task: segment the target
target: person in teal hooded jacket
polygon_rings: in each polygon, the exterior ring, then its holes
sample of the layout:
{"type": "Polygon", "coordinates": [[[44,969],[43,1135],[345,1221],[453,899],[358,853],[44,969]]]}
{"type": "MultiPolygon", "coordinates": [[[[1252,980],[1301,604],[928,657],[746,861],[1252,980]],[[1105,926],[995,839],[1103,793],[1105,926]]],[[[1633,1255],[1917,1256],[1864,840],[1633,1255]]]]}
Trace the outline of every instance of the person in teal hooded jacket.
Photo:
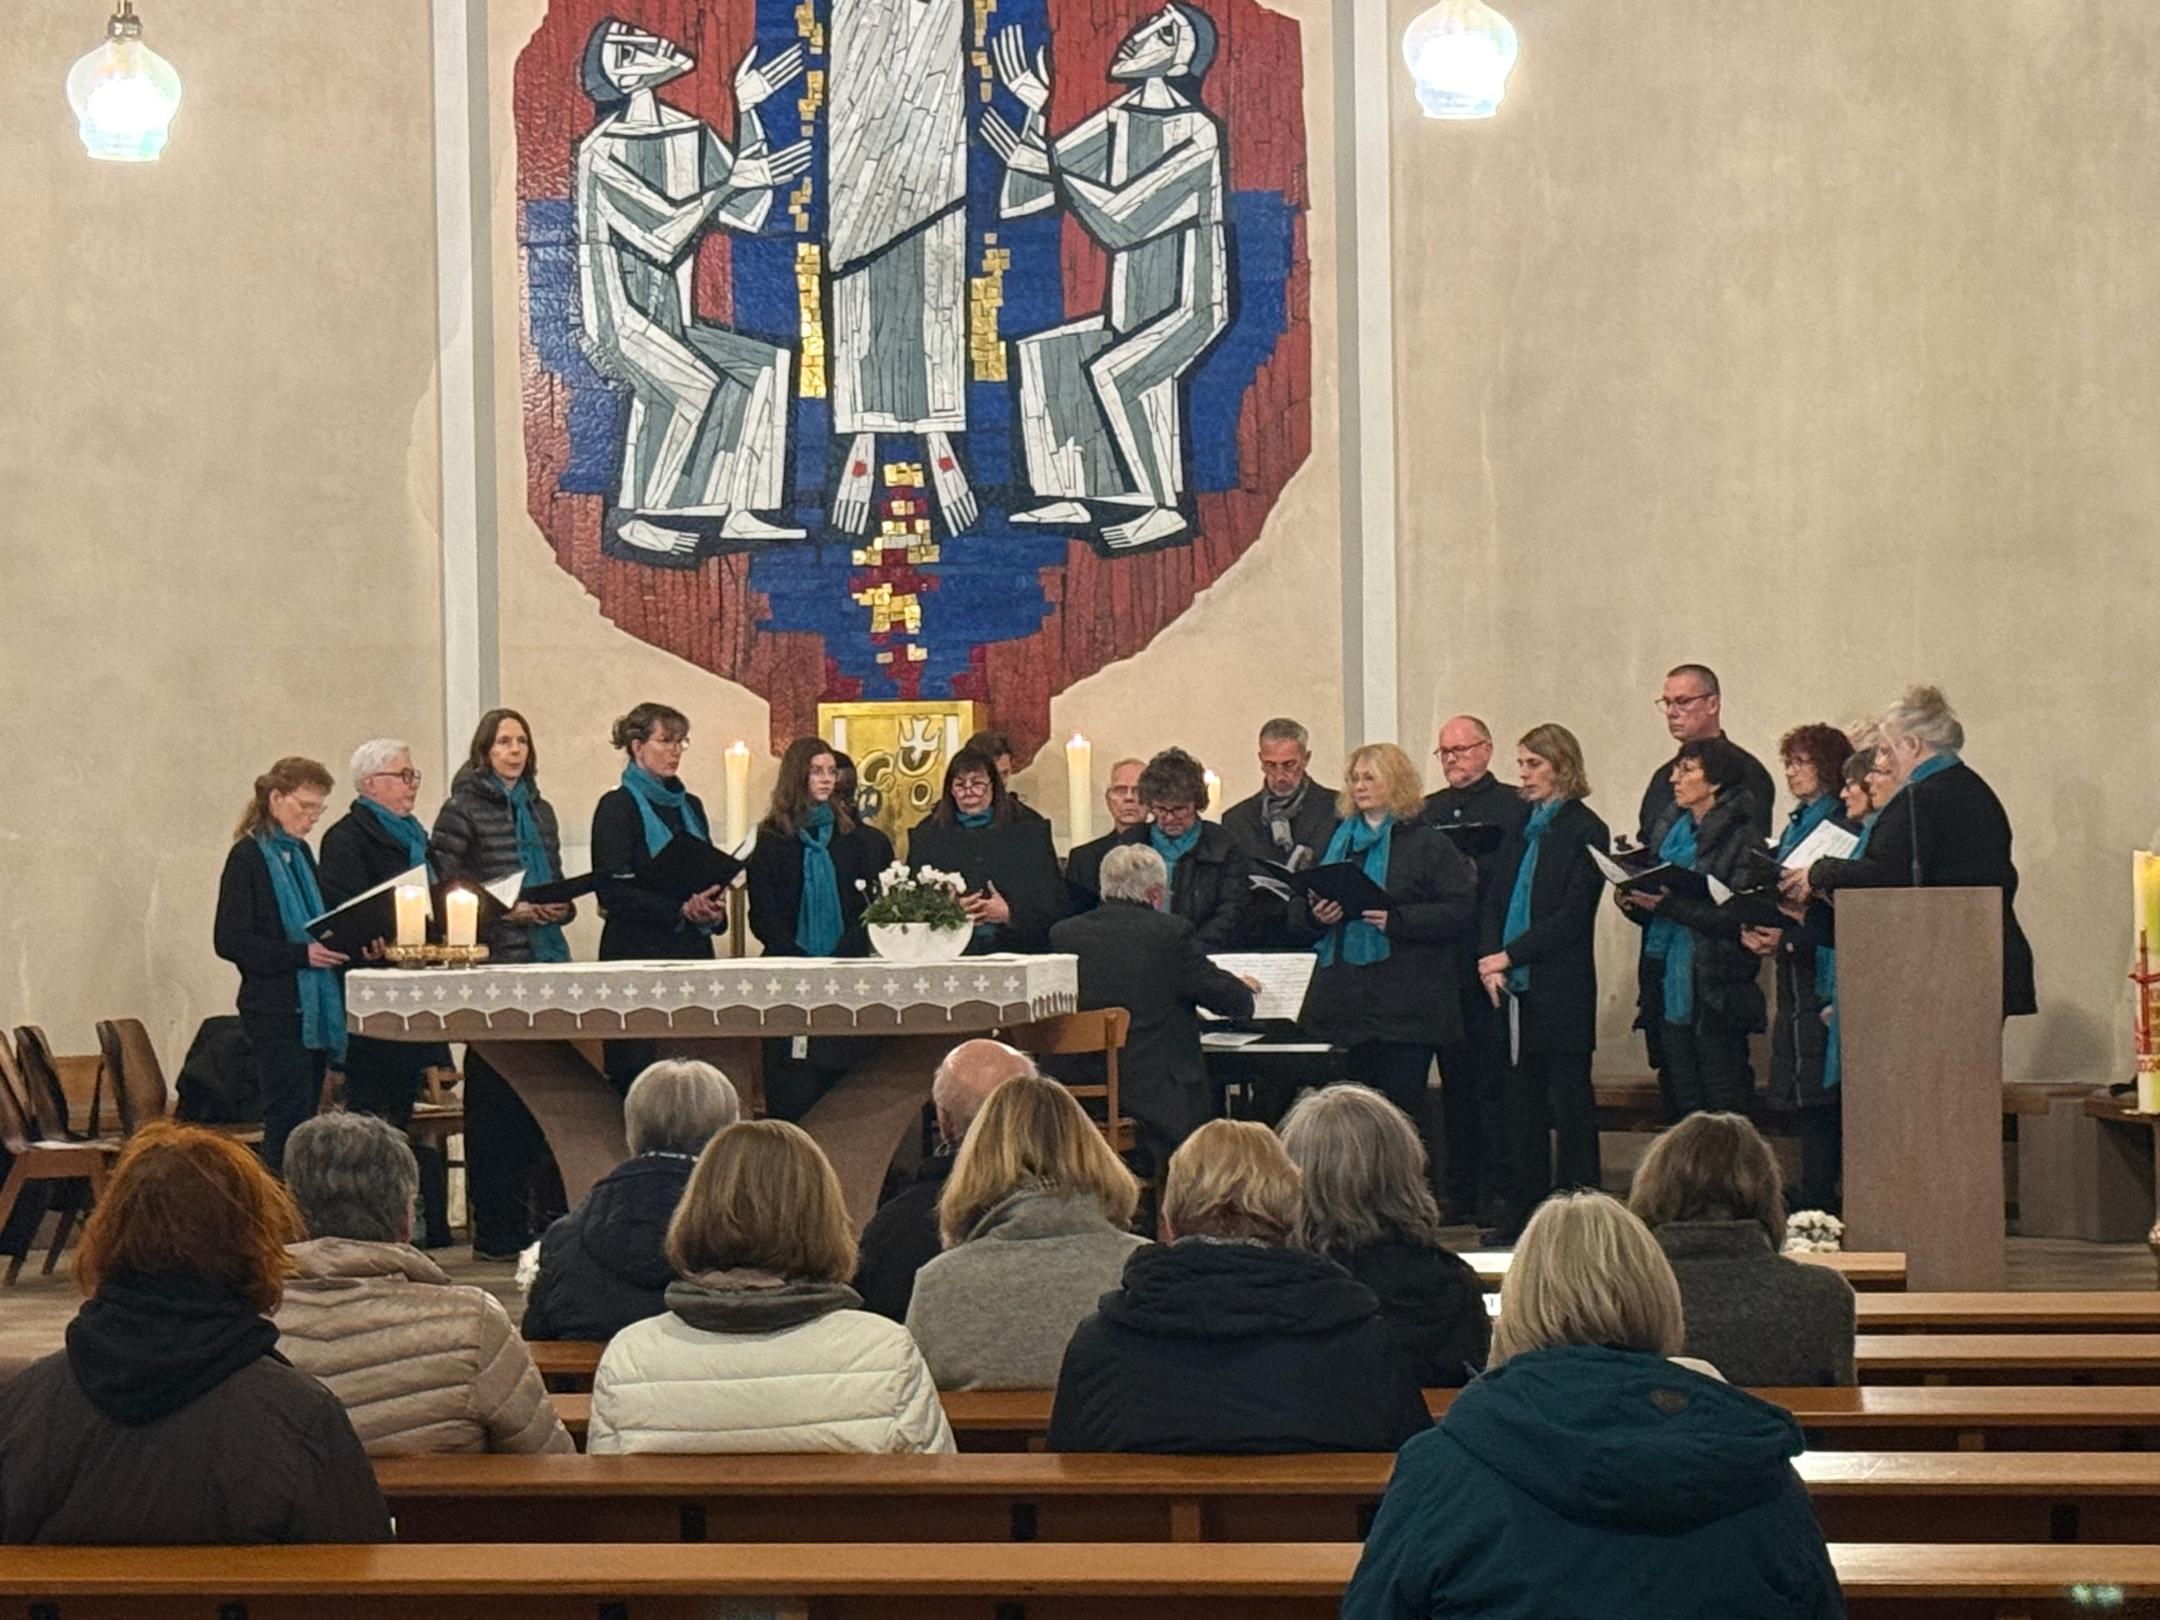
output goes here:
{"type": "Polygon", "coordinates": [[[1633,1620],[1838,1620],[1846,1611],[1810,1501],[1790,1461],[1803,1447],[1791,1415],[1725,1383],[1702,1364],[1673,1359],[1684,1338],[1679,1287],[1653,1236],[1627,1209],[1600,1193],[1581,1192],[1548,1199],[1527,1226],[1506,1280],[1489,1371],[1461,1393],[1439,1426],[1406,1442],[1340,1611],[1345,1620],[1633,1620]]]}

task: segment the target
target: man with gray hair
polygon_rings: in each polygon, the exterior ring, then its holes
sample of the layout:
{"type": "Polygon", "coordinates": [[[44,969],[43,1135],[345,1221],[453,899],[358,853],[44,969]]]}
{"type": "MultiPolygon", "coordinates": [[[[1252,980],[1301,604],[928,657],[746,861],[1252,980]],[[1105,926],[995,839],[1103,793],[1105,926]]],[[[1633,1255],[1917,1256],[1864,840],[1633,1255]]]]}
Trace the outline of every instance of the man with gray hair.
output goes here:
{"type": "Polygon", "coordinates": [[[994,1038],[968,1039],[948,1052],[933,1076],[932,1101],[939,1141],[936,1151],[925,1158],[911,1181],[879,1207],[863,1231],[854,1286],[867,1309],[900,1322],[905,1320],[916,1272],[942,1250],[938,1225],[938,1201],[952,1169],[959,1145],[990,1094],[1011,1077],[1038,1074],[1032,1057],[994,1038]]]}
{"type": "Polygon", "coordinates": [[[729,1079],[714,1065],[693,1059],[662,1059],[642,1070],[624,1101],[625,1132],[631,1156],[594,1185],[577,1208],[552,1223],[536,1247],[537,1271],[529,1280],[521,1331],[527,1340],[559,1339],[606,1340],[631,1323],[665,1311],[665,1290],[675,1275],[664,1251],[667,1228],[706,1142],[740,1118],[739,1096],[729,1079]]]}
{"type": "MultiPolygon", "coordinates": [[[[1122,1006],[1132,1019],[1119,1063],[1121,1108],[1134,1119],[1136,1168],[1145,1180],[1159,1174],[1178,1145],[1211,1116],[1210,1096],[1199,1039],[1198,1007],[1235,1019],[1250,1019],[1254,1010],[1254,985],[1216,966],[1200,946],[1191,920],[1161,910],[1169,882],[1163,858],[1148,845],[1126,844],[1106,856],[1101,873],[1103,904],[1097,910],[1053,925],[1050,949],[1078,957],[1079,1005],[1084,1010],[1122,1006]]],[[[1059,1065],[1060,1076],[1075,1084],[1100,1081],[1100,1059],[1080,1058],[1059,1065]]]]}
{"type": "MultiPolygon", "coordinates": [[[[1265,861],[1297,871],[1317,863],[1337,825],[1336,791],[1316,783],[1308,774],[1311,756],[1308,728],[1291,718],[1279,717],[1266,721],[1259,733],[1258,762],[1262,777],[1262,789],[1222,813],[1222,824],[1253,862],[1265,861]]],[[[1259,949],[1296,949],[1288,936],[1286,906],[1277,898],[1262,891],[1254,895],[1247,912],[1247,934],[1259,949]]]]}
{"type": "Polygon", "coordinates": [[[482,1288],[457,1285],[408,1242],[419,1172],[404,1135],[375,1116],[334,1112],[306,1121],[287,1142],[283,1173],[310,1235],[289,1249],[295,1270],[276,1315],[282,1355],[338,1395],[369,1455],[421,1452],[568,1452],[575,1449],[546,1395],[542,1380],[500,1301],[482,1288]]]}

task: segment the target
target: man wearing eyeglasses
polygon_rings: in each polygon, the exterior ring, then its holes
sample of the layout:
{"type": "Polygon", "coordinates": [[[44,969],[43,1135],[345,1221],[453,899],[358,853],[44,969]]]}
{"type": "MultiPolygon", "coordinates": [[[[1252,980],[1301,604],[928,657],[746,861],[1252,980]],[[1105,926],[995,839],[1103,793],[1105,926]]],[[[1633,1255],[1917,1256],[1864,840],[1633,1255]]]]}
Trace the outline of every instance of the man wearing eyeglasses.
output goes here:
{"type": "MultiPolygon", "coordinates": [[[[1444,1193],[1450,1219],[1456,1222],[1493,1226],[1503,1219],[1496,1202],[1506,1184],[1501,1123],[1507,1060],[1504,1023],[1476,973],[1477,951],[1465,947],[1457,952],[1457,995],[1462,1013],[1463,1039],[1439,1050],[1445,1149],[1444,1193]]],[[[1447,785],[1426,798],[1424,819],[1440,827],[1492,827],[1499,833],[1464,844],[1478,871],[1478,917],[1483,915],[1501,845],[1527,821],[1528,807],[1515,790],[1497,780],[1490,768],[1495,745],[1488,725],[1472,715],[1455,715],[1440,728],[1434,751],[1447,785]]]]}
{"type": "MultiPolygon", "coordinates": [[[[1678,665],[1667,674],[1661,695],[1654,701],[1665,716],[1667,728],[1676,745],[1675,756],[1658,766],[1643,793],[1638,824],[1638,841],[1653,850],[1672,826],[1676,813],[1670,775],[1677,761],[1677,745],[1713,738],[1726,738],[1722,722],[1720,686],[1715,672],[1703,664],[1678,665]]],[[[1745,765],[1745,790],[1750,799],[1750,818],[1764,839],[1769,837],[1775,805],[1775,791],[1770,773],[1752,754],[1740,749],[1745,765]]]]}

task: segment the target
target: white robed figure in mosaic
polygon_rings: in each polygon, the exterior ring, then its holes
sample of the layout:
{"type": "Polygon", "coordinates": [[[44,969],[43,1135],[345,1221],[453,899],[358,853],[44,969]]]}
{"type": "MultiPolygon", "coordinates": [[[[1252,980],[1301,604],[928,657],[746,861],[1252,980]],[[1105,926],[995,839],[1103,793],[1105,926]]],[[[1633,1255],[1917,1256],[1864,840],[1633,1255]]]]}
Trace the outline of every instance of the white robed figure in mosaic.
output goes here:
{"type": "Polygon", "coordinates": [[[1015,522],[1086,524],[1097,521],[1089,502],[1113,509],[1099,532],[1113,549],[1162,543],[1187,534],[1183,382],[1231,320],[1223,130],[1198,99],[1198,88],[1218,50],[1212,19],[1191,4],[1173,3],[1136,25],[1115,54],[1109,76],[1135,86],[1054,143],[1048,138],[1049,66],[1041,51],[1031,61],[1018,28],[1002,29],[993,44],[999,77],[1028,111],[1018,131],[991,111],[982,118],[984,135],[1006,165],[1000,213],[1013,218],[1064,206],[1111,258],[1105,312],[1017,341],[1021,416],[1030,486],[1046,503],[1012,514],[1015,522]]]}
{"type": "Polygon", "coordinates": [[[617,539],[645,553],[688,557],[709,534],[727,542],[801,537],[757,514],[783,508],[793,351],[695,318],[692,291],[696,245],[715,226],[752,234],[764,225],[774,192],[808,170],[808,142],[771,152],[756,108],[802,72],[799,46],[758,67],[753,50],[736,69],[737,147],[732,152],[707,122],[657,100],[655,89],[692,71],[695,60],[675,43],[612,18],[595,27],[582,61],[583,84],[602,114],[577,147],[574,185],[584,335],[594,368],[625,386],[631,397],[612,521],[617,539]]]}
{"type": "Polygon", "coordinates": [[[831,316],[830,367],[834,431],[851,439],[833,500],[833,525],[854,534],[867,530],[880,433],[923,435],[930,482],[948,530],[957,533],[974,523],[978,508],[950,436],[965,431],[967,378],[966,71],[964,0],[833,0],[827,136],[827,251],[831,316]]]}

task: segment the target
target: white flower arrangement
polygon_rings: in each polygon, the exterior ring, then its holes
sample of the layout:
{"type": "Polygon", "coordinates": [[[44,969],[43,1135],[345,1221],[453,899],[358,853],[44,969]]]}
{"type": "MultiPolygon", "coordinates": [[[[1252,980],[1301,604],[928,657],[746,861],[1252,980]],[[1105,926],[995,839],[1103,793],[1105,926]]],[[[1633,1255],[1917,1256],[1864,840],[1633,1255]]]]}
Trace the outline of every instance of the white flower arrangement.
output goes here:
{"type": "Polygon", "coordinates": [[[1785,1253],[1826,1253],[1842,1251],[1845,1229],[1842,1219],[1821,1210],[1803,1210],[1788,1215],[1785,1253]]]}
{"type": "MultiPolygon", "coordinates": [[[[958,899],[967,886],[963,877],[925,865],[912,870],[897,860],[875,878],[876,892],[864,913],[865,923],[881,925],[920,923],[942,930],[968,927],[969,920],[958,899]]],[[[868,884],[858,879],[857,887],[868,893],[868,884]]]]}

